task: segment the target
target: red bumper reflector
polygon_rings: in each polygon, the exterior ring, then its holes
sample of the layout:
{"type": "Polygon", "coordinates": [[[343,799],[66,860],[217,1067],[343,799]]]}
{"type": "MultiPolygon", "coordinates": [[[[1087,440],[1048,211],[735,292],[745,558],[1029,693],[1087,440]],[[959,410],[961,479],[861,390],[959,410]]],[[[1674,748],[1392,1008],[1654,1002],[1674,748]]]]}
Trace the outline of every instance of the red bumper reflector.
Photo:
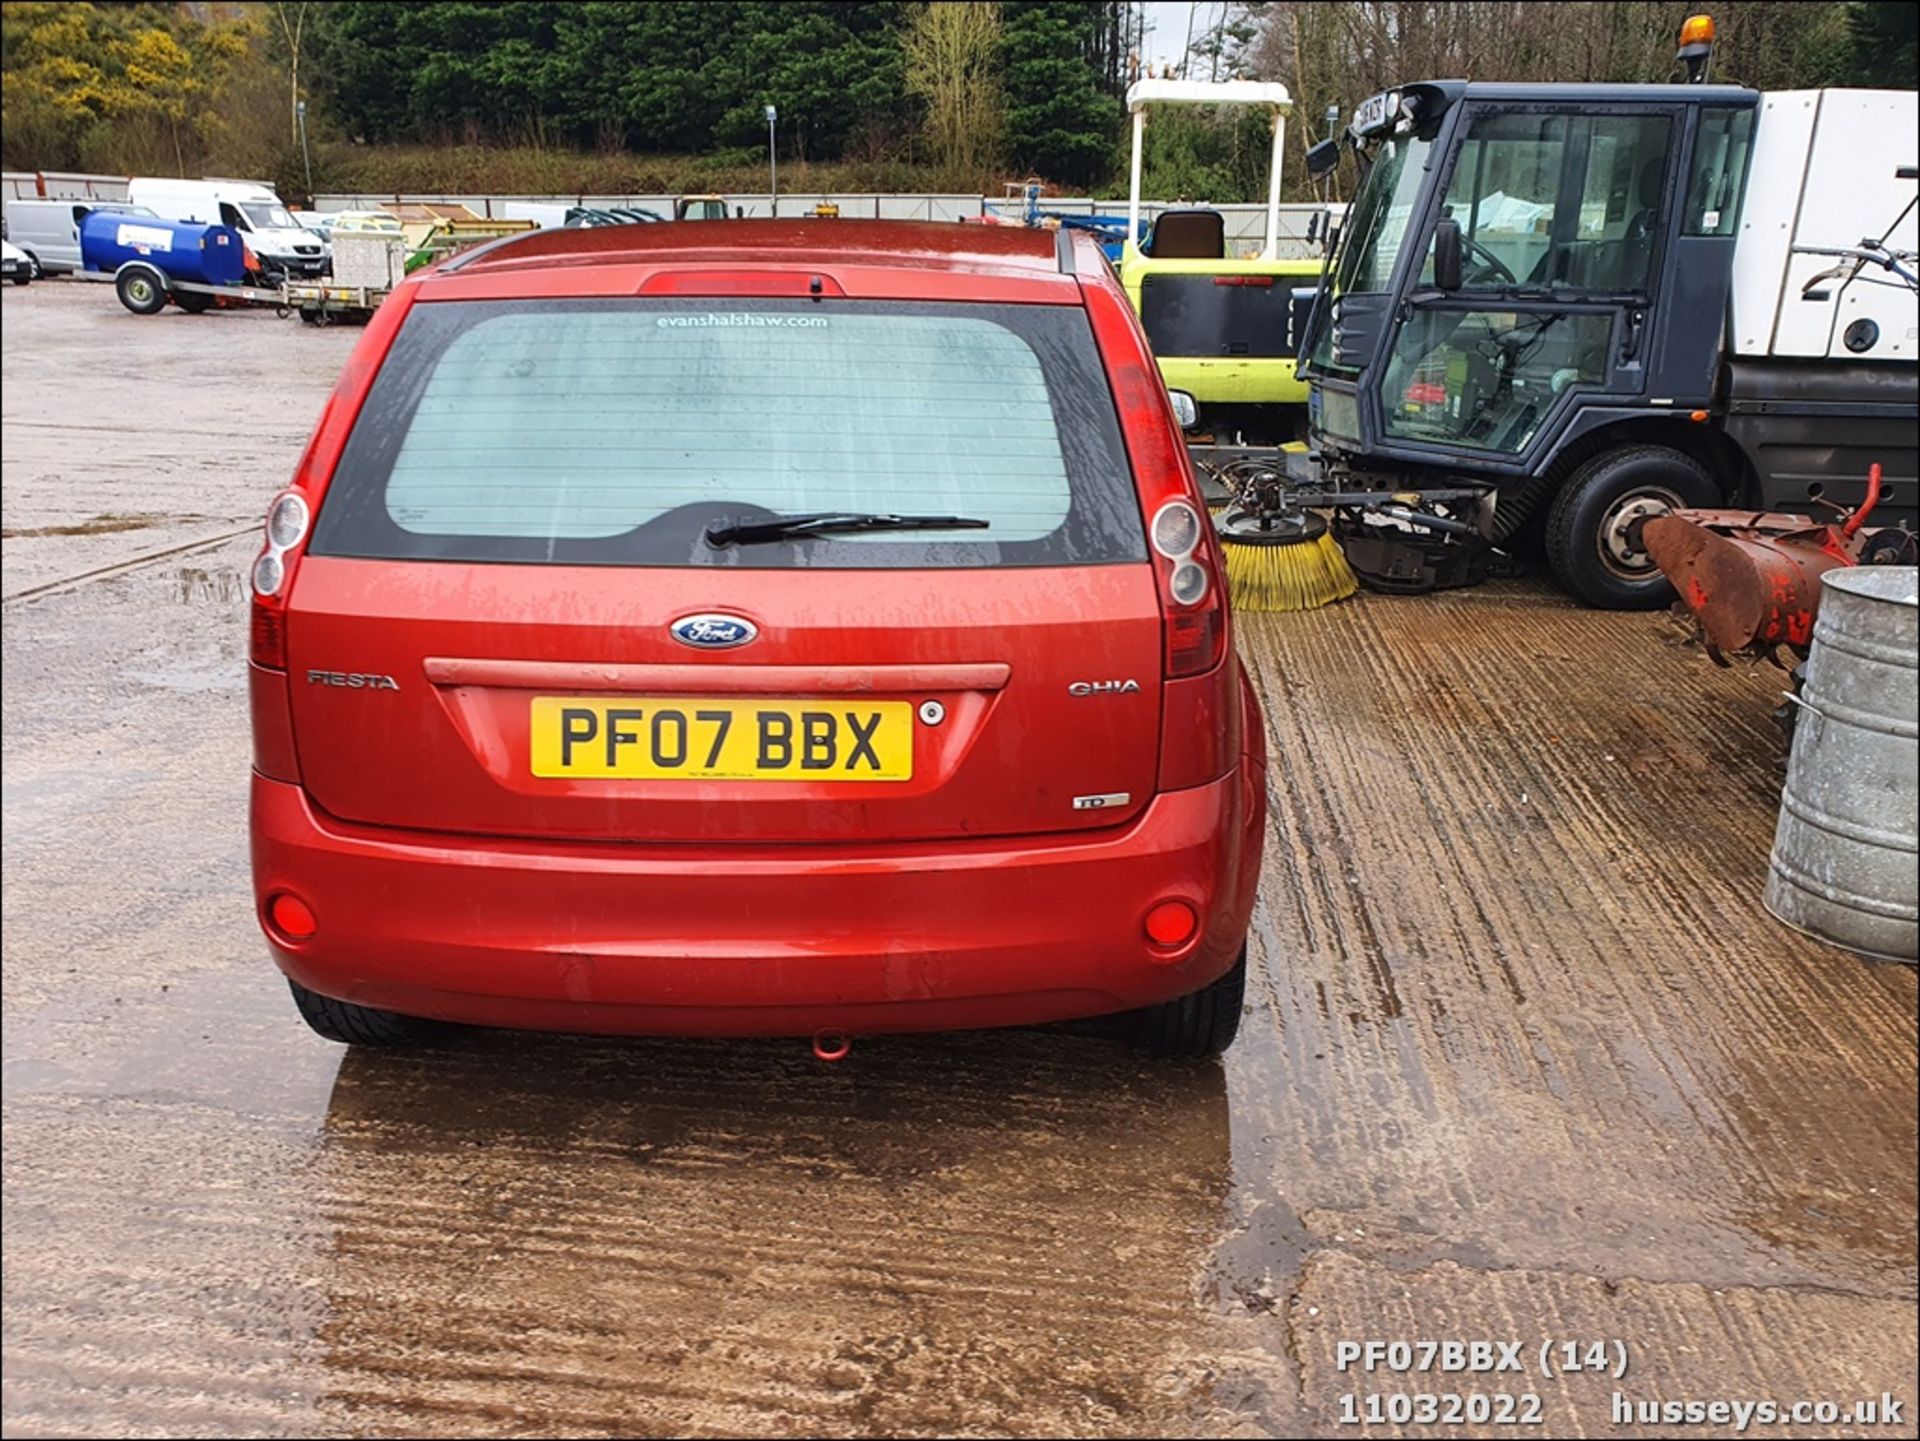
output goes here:
{"type": "Polygon", "coordinates": [[[1160,946],[1169,947],[1181,945],[1193,936],[1197,927],[1197,916],[1192,906],[1182,900],[1168,900],[1156,904],[1146,915],[1144,924],[1146,933],[1151,940],[1160,946]]]}
{"type": "Polygon", "coordinates": [[[267,906],[268,918],[273,928],[290,940],[302,941],[311,937],[317,929],[317,921],[309,906],[297,897],[283,892],[272,897],[267,906]]]}
{"type": "Polygon", "coordinates": [[[1261,288],[1271,288],[1275,282],[1274,277],[1262,275],[1217,275],[1212,278],[1215,285],[1224,286],[1245,286],[1261,288]]]}

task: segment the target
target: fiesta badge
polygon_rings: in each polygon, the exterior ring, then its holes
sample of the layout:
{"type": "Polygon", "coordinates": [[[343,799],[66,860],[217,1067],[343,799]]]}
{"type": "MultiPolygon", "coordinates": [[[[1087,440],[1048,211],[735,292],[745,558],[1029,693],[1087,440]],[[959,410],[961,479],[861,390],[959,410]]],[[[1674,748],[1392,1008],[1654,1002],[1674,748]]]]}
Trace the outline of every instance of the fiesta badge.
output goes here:
{"type": "Polygon", "coordinates": [[[721,649],[737,647],[753,640],[758,634],[758,626],[744,618],[727,614],[709,613],[686,616],[672,623],[669,629],[672,636],[683,644],[702,649],[721,649]]]}

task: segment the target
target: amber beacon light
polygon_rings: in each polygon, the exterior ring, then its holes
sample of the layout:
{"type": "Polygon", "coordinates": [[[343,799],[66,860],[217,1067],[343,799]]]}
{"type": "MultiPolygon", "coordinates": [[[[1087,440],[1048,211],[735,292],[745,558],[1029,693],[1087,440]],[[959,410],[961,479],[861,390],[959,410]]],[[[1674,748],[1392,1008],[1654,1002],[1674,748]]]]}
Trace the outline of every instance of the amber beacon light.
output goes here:
{"type": "Polygon", "coordinates": [[[1681,28],[1676,58],[1686,63],[1688,83],[1703,83],[1707,77],[1714,37],[1714,23],[1710,15],[1698,14],[1687,17],[1681,28]]]}

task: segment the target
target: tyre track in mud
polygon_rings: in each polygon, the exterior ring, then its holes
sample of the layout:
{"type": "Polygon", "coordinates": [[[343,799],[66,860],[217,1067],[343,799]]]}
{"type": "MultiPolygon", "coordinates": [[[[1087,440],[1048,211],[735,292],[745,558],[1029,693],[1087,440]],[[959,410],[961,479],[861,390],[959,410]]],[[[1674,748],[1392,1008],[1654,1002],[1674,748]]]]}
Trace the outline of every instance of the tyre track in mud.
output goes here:
{"type": "MultiPolygon", "coordinates": [[[[1605,1314],[1591,1299],[1655,1287],[1685,1323],[1697,1394],[1827,1394],[1837,1319],[1857,1311],[1858,1338],[1888,1390],[1913,1395],[1914,1197],[1915,986],[1912,968],[1864,962],[1784,930],[1759,906],[1786,744],[1770,719],[1778,673],[1715,669],[1659,616],[1586,613],[1533,586],[1497,586],[1415,600],[1379,597],[1306,616],[1239,616],[1241,648],[1267,703],[1273,799],[1263,906],[1255,921],[1264,1027],[1232,1059],[1236,1194],[1269,1190],[1281,1204],[1240,1209],[1215,1266],[1260,1275],[1281,1300],[1227,1321],[1245,1356],[1240,1386],[1295,1398],[1332,1429],[1330,1343],[1317,1316],[1337,1311],[1355,1335],[1381,1335],[1382,1319],[1339,1306],[1328,1278],[1358,1267],[1434,1328],[1436,1310],[1456,1334],[1488,1277],[1517,1276],[1538,1295],[1567,1295],[1560,1325],[1605,1314]],[[1829,1299],[1779,1311],[1784,1332],[1770,1353],[1714,1298],[1746,1291],[1829,1299]]],[[[1526,1324],[1555,1328],[1549,1304],[1526,1324]]]]}

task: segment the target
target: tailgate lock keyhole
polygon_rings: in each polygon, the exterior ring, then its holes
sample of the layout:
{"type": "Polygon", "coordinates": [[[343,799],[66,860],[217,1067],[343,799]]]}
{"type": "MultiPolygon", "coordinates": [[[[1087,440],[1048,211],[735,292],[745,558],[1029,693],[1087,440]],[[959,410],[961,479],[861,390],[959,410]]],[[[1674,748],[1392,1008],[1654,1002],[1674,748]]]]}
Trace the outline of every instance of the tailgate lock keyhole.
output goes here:
{"type": "Polygon", "coordinates": [[[930,726],[939,724],[944,720],[946,712],[944,705],[936,700],[926,700],[919,706],[918,713],[920,720],[925,724],[930,726]]]}

